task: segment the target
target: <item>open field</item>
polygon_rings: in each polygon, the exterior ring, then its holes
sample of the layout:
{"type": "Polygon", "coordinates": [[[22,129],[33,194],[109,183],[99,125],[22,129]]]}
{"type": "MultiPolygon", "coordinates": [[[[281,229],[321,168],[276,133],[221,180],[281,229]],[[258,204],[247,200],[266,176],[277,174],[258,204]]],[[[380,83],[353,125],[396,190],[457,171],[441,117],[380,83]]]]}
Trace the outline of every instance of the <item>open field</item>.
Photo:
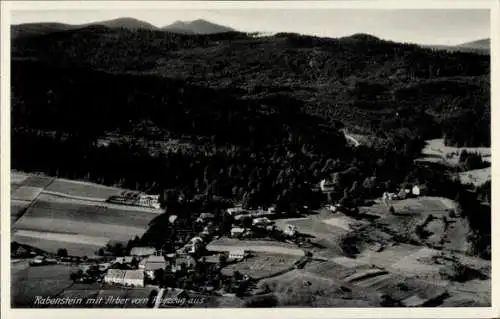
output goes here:
{"type": "Polygon", "coordinates": [[[265,253],[258,253],[253,256],[248,258],[243,261],[226,266],[223,270],[224,273],[233,274],[236,270],[253,278],[259,278],[268,276],[285,270],[294,264],[300,258],[292,255],[284,255],[265,253]]]}
{"type": "MultiPolygon", "coordinates": [[[[141,236],[146,230],[149,223],[160,211],[147,208],[126,206],[116,204],[100,203],[79,199],[69,198],[47,194],[38,187],[36,200],[31,201],[33,192],[24,196],[18,196],[29,200],[22,200],[11,199],[12,236],[13,240],[52,252],[56,252],[60,248],[67,248],[70,253],[76,255],[91,255],[100,247],[111,241],[127,241],[136,235],[141,236]]],[[[32,176],[27,178],[24,182],[40,185],[48,180],[44,177],[32,176]]],[[[30,186],[22,186],[17,190],[18,194],[23,188],[34,189],[30,186]]],[[[83,189],[89,189],[87,184],[74,183],[77,185],[83,185],[83,189]]]]}
{"type": "Polygon", "coordinates": [[[82,182],[78,181],[74,181],[63,179],[57,179],[46,188],[45,187],[45,191],[60,193],[72,196],[85,197],[91,198],[106,199],[111,196],[115,196],[120,195],[123,189],[90,183],[82,182]]]}
{"type": "Polygon", "coordinates": [[[426,145],[422,151],[422,157],[418,160],[440,163],[453,166],[458,164],[460,153],[463,149],[464,150],[470,153],[478,153],[482,155],[484,161],[488,161],[491,162],[491,148],[487,147],[477,147],[473,148],[467,147],[459,147],[461,148],[446,146],[444,144],[444,139],[434,139],[426,141],[426,145]],[[447,158],[447,154],[456,153],[458,152],[458,156],[454,156],[450,158],[447,158]]]}
{"type": "MultiPolygon", "coordinates": [[[[22,182],[22,186],[35,187],[45,188],[51,184],[55,179],[56,178],[39,175],[30,175],[22,182]]],[[[12,173],[11,171],[11,175],[14,175],[18,173],[12,173]]]]}
{"type": "Polygon", "coordinates": [[[69,277],[71,272],[76,271],[75,267],[64,265],[52,265],[48,266],[29,267],[12,273],[12,282],[11,289],[12,307],[32,307],[36,296],[55,296],[73,284],[69,277]]]}
{"type": "Polygon", "coordinates": [[[17,172],[11,171],[10,180],[11,178],[11,184],[22,184],[29,176],[28,174],[20,172],[17,172]]]}
{"type": "Polygon", "coordinates": [[[17,200],[32,201],[36,199],[40,194],[42,192],[43,188],[37,187],[24,186],[20,186],[11,194],[11,198],[17,200]]]}
{"type": "Polygon", "coordinates": [[[389,214],[385,205],[379,202],[372,206],[368,207],[362,207],[361,211],[381,216],[372,224],[355,233],[358,237],[367,242],[380,242],[386,244],[403,241],[424,244],[429,244],[447,249],[465,252],[468,246],[467,240],[464,234],[468,234],[468,225],[466,221],[458,217],[454,218],[449,217],[448,209],[454,205],[452,201],[436,197],[423,197],[403,200],[394,200],[389,203],[394,207],[396,214],[389,214]],[[433,219],[423,228],[427,235],[423,237],[419,237],[415,230],[417,225],[421,224],[431,214],[433,219]],[[446,228],[443,219],[445,217],[448,225],[446,228]]]}
{"type": "Polygon", "coordinates": [[[279,296],[280,304],[284,306],[306,306],[319,307],[328,305],[331,306],[376,306],[376,295],[364,289],[358,289],[354,286],[329,278],[321,277],[306,271],[298,270],[293,270],[282,275],[268,279],[262,281],[262,284],[266,284],[279,296]]]}
{"type": "Polygon", "coordinates": [[[31,202],[27,201],[17,200],[11,199],[10,207],[11,211],[11,225],[12,225],[23,215],[25,211],[29,206],[31,202]]]}
{"type": "Polygon", "coordinates": [[[344,255],[339,244],[339,239],[346,234],[350,232],[349,225],[358,225],[360,221],[356,221],[351,218],[341,214],[333,214],[325,209],[321,209],[314,214],[304,218],[279,219],[275,220],[277,227],[283,230],[286,229],[287,225],[293,225],[297,227],[298,232],[310,237],[311,242],[315,246],[307,248],[316,254],[329,258],[344,255]]]}
{"type": "Polygon", "coordinates": [[[207,245],[207,250],[212,251],[226,251],[238,249],[251,251],[255,252],[266,253],[272,253],[296,256],[304,256],[304,251],[300,249],[293,245],[288,244],[274,241],[252,240],[242,240],[227,238],[221,238],[213,241],[207,245]]]}
{"type": "MultiPolygon", "coordinates": [[[[38,248],[51,253],[57,253],[58,249],[63,248],[67,249],[69,255],[74,256],[85,256],[89,257],[94,256],[97,250],[102,246],[100,245],[81,243],[76,242],[76,238],[74,241],[48,240],[49,239],[40,238],[46,233],[40,233],[43,235],[41,237],[29,236],[24,236],[17,234],[12,234],[12,241],[38,248]]],[[[61,238],[67,237],[67,234],[62,234],[61,238]]],[[[56,236],[58,234],[53,234],[56,236]]]]}
{"type": "Polygon", "coordinates": [[[491,167],[486,167],[488,168],[477,169],[459,173],[460,180],[462,184],[472,184],[475,186],[480,186],[488,181],[491,181],[491,167]]]}

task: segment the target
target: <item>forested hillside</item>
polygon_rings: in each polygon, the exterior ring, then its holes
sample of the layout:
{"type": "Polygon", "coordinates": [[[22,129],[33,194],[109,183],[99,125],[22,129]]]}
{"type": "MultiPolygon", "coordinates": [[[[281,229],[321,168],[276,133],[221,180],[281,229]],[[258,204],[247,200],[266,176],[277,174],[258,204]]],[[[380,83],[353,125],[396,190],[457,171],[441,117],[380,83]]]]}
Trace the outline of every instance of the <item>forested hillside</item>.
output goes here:
{"type": "MultiPolygon", "coordinates": [[[[404,183],[428,184],[431,194],[452,198],[466,191],[457,181],[451,180],[445,170],[416,166],[413,161],[420,153],[426,139],[444,137],[447,144],[455,146],[490,146],[490,58],[485,55],[425,49],[418,46],[385,41],[363,34],[337,39],[286,34],[264,37],[235,32],[206,35],[183,35],[166,32],[90,26],[71,30],[35,33],[30,27],[26,36],[19,35],[12,41],[12,168],[160,193],[171,187],[181,191],[188,197],[197,194],[215,195],[242,201],[249,207],[277,205],[279,209],[294,212],[305,205],[312,207],[323,202],[350,198],[355,201],[366,196],[377,196],[404,183]],[[343,128],[374,138],[372,143],[353,148],[349,146],[342,132],[343,128]],[[324,178],[335,180],[336,190],[328,199],[314,191],[314,185],[324,178]],[[179,146],[173,150],[167,143],[179,146]]],[[[487,229],[488,215],[476,230],[487,229]]],[[[488,197],[488,187],[479,191],[488,197]]]]}

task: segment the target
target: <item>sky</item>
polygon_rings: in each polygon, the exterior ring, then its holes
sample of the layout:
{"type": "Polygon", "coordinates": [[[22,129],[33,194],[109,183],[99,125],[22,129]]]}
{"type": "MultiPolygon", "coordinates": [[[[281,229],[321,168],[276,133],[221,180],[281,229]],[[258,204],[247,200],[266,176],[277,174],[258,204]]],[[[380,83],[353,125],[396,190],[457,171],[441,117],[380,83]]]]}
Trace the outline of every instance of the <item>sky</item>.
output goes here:
{"type": "Polygon", "coordinates": [[[11,23],[16,24],[34,22],[59,22],[73,24],[80,24],[123,17],[131,17],[148,22],[159,27],[167,25],[177,20],[187,20],[204,19],[219,24],[225,25],[244,32],[293,32],[312,35],[331,37],[347,36],[356,33],[368,33],[380,38],[400,42],[406,42],[422,44],[453,45],[490,37],[490,12],[486,9],[400,9],[393,10],[383,9],[344,9],[324,8],[322,9],[230,9],[216,10],[212,9],[202,10],[191,9],[161,10],[73,10],[13,11],[11,17],[11,23]]]}

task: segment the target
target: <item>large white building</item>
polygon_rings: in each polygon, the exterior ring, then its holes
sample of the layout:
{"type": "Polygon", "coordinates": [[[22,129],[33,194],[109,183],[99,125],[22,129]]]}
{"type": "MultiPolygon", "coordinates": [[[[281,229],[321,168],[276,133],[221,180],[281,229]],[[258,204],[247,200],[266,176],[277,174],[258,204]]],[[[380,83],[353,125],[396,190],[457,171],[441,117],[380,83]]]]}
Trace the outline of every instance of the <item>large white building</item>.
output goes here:
{"type": "Polygon", "coordinates": [[[104,282],[108,284],[115,285],[135,287],[144,287],[144,270],[127,270],[113,269],[109,269],[106,274],[104,278],[104,282]]]}

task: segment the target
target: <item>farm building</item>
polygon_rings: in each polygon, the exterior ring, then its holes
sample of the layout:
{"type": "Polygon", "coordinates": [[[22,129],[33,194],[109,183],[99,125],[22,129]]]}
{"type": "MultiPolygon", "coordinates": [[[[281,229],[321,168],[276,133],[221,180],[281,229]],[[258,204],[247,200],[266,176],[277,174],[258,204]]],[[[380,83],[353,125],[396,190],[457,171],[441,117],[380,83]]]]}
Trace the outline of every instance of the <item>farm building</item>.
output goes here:
{"type": "Polygon", "coordinates": [[[196,265],[196,260],[192,257],[188,255],[183,255],[175,256],[170,262],[171,270],[172,272],[176,272],[182,270],[184,266],[186,269],[190,269],[196,265]]]}
{"type": "Polygon", "coordinates": [[[245,231],[245,229],[237,227],[235,227],[231,229],[231,237],[236,237],[242,235],[245,231]]]}
{"type": "Polygon", "coordinates": [[[164,269],[167,267],[167,263],[164,257],[162,256],[150,256],[146,258],[142,261],[146,261],[141,265],[140,263],[139,268],[143,268],[145,272],[148,277],[152,279],[154,278],[154,274],[155,270],[160,269],[164,269]]]}
{"type": "Polygon", "coordinates": [[[120,285],[124,283],[125,270],[115,269],[109,269],[106,274],[104,278],[104,282],[110,284],[118,284],[120,285]]]}
{"type": "Polygon", "coordinates": [[[427,187],[424,185],[414,185],[412,189],[412,195],[417,196],[419,196],[426,195],[427,191],[427,187]]]}
{"type": "Polygon", "coordinates": [[[197,236],[198,237],[193,237],[185,246],[186,251],[189,253],[196,253],[203,245],[203,240],[202,238],[197,236]]]}
{"type": "Polygon", "coordinates": [[[267,226],[273,223],[267,218],[265,217],[261,217],[259,218],[254,218],[252,222],[254,226],[267,226]]]}
{"type": "Polygon", "coordinates": [[[233,216],[237,214],[239,214],[245,211],[244,210],[242,207],[231,207],[233,208],[228,208],[226,211],[227,214],[231,216],[233,216]]]}
{"type": "Polygon", "coordinates": [[[148,207],[157,208],[155,209],[160,209],[159,196],[160,195],[139,195],[138,204],[138,205],[148,207]]]}
{"type": "Polygon", "coordinates": [[[284,234],[291,237],[295,236],[297,233],[297,226],[293,225],[287,225],[286,229],[284,230],[284,234]]]}
{"type": "Polygon", "coordinates": [[[127,263],[131,263],[133,261],[134,257],[135,256],[126,256],[122,257],[116,257],[116,260],[115,258],[114,263],[118,263],[122,264],[127,263]]]}
{"type": "Polygon", "coordinates": [[[229,249],[228,260],[242,261],[247,255],[247,251],[246,251],[242,249],[231,249],[230,251],[229,249]]]}
{"type": "Polygon", "coordinates": [[[148,256],[153,255],[156,253],[156,249],[152,247],[135,247],[131,249],[130,255],[133,256],[145,257],[148,256]]]}
{"type": "Polygon", "coordinates": [[[322,179],[320,183],[320,187],[321,191],[326,192],[330,192],[334,190],[335,184],[333,182],[326,179],[322,179]]]}
{"type": "Polygon", "coordinates": [[[215,215],[211,213],[201,213],[199,217],[203,219],[204,220],[214,219],[215,217],[215,215]]]}
{"type": "Polygon", "coordinates": [[[127,270],[125,271],[124,280],[123,278],[125,287],[126,286],[139,287],[144,287],[144,272],[140,270],[127,270]]]}
{"type": "Polygon", "coordinates": [[[144,286],[144,272],[141,270],[127,270],[113,269],[109,269],[106,274],[104,278],[104,282],[110,284],[125,286],[142,287],[144,286]]]}

